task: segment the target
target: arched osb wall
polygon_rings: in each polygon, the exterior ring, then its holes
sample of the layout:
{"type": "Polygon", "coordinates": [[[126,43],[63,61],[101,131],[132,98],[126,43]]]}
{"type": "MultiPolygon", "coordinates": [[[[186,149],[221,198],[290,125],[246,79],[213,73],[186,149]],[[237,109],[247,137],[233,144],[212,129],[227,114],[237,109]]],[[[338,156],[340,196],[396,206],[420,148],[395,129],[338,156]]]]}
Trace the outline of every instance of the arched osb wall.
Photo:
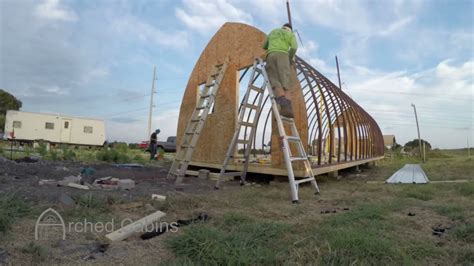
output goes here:
{"type": "MultiPolygon", "coordinates": [[[[297,58],[297,70],[293,77],[295,81],[291,93],[296,125],[303,143],[307,143],[308,152],[314,156],[313,163],[319,165],[363,159],[383,155],[383,144],[381,132],[375,122],[361,107],[302,59],[297,58]]],[[[225,23],[210,41],[202,53],[193,70],[188,82],[181,105],[177,133],[179,143],[197,102],[199,85],[205,82],[213,66],[228,58],[229,63],[215,101],[214,111],[209,115],[193,155],[192,161],[197,162],[215,164],[222,164],[236,126],[239,106],[239,70],[247,68],[253,64],[255,57],[262,56],[264,52],[262,45],[266,37],[265,33],[251,26],[239,23],[225,23]]],[[[276,130],[272,130],[271,164],[275,167],[283,167],[282,156],[276,130]]],[[[264,123],[269,125],[270,116],[260,116],[259,125],[264,123]]],[[[262,143],[269,143],[264,138],[262,143]]]]}

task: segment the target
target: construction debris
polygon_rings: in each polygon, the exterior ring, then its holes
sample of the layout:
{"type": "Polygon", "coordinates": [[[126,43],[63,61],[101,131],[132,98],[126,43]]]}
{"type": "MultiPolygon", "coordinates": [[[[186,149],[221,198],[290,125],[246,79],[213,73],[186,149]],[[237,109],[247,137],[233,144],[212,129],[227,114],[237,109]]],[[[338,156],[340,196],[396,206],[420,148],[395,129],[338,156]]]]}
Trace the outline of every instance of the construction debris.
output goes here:
{"type": "MultiPolygon", "coordinates": [[[[200,213],[197,218],[190,219],[184,220],[177,220],[175,224],[178,228],[179,227],[199,222],[203,222],[207,221],[209,217],[206,213],[200,213]]],[[[161,226],[154,231],[150,232],[147,232],[141,235],[141,239],[144,240],[150,239],[160,235],[170,230],[170,225],[167,224],[164,228],[162,227],[161,226]]]]}
{"type": "Polygon", "coordinates": [[[109,245],[107,244],[98,244],[98,245],[95,249],[91,251],[91,253],[84,257],[83,260],[88,260],[97,259],[103,256],[105,252],[106,252],[109,245]]]}
{"type": "Polygon", "coordinates": [[[126,190],[131,189],[135,187],[135,181],[130,179],[119,179],[118,182],[118,186],[122,189],[126,190]]]}
{"type": "Polygon", "coordinates": [[[81,189],[88,190],[91,188],[114,189],[119,189],[127,190],[135,188],[135,181],[131,179],[124,179],[114,178],[110,176],[105,177],[96,179],[93,181],[92,185],[88,183],[83,181],[83,177],[80,175],[78,176],[69,176],[65,177],[61,180],[58,181],[53,179],[42,179],[38,182],[40,186],[47,185],[63,186],[81,189]]]}
{"type": "Polygon", "coordinates": [[[157,194],[152,194],[152,199],[155,200],[164,201],[166,200],[166,196],[161,195],[157,194]]]}
{"type": "Polygon", "coordinates": [[[63,178],[63,180],[59,181],[58,180],[58,185],[63,186],[68,186],[68,184],[73,183],[80,183],[82,178],[81,176],[68,176],[63,178]]]}
{"type": "Polygon", "coordinates": [[[448,229],[451,229],[451,227],[442,226],[442,224],[437,225],[436,227],[432,227],[432,234],[436,236],[440,237],[447,232],[448,229]]]}
{"type": "Polygon", "coordinates": [[[110,176],[106,177],[95,179],[92,185],[94,187],[96,187],[106,189],[116,189],[120,188],[126,190],[131,189],[135,187],[135,181],[130,179],[122,179],[114,178],[110,176]]]}
{"type": "Polygon", "coordinates": [[[178,227],[179,226],[188,225],[194,223],[203,221],[207,221],[209,217],[208,217],[207,213],[200,213],[197,218],[190,219],[184,220],[177,220],[178,227]]]}
{"type": "Polygon", "coordinates": [[[81,173],[81,175],[88,176],[94,175],[96,172],[96,170],[94,168],[90,167],[84,167],[86,168],[82,168],[81,173]]]}
{"type": "Polygon", "coordinates": [[[58,181],[53,179],[41,179],[39,182],[39,184],[40,186],[45,185],[51,185],[56,186],[58,185],[58,181]]]}
{"type": "Polygon", "coordinates": [[[108,234],[105,237],[111,241],[114,242],[123,240],[127,238],[136,232],[143,232],[143,229],[150,224],[151,224],[160,219],[166,215],[166,213],[159,211],[157,211],[145,217],[126,226],[118,230],[108,234]]]}
{"type": "Polygon", "coordinates": [[[68,186],[67,187],[77,188],[80,189],[87,190],[91,189],[89,187],[85,185],[81,185],[76,183],[70,183],[66,185],[68,186]]]}

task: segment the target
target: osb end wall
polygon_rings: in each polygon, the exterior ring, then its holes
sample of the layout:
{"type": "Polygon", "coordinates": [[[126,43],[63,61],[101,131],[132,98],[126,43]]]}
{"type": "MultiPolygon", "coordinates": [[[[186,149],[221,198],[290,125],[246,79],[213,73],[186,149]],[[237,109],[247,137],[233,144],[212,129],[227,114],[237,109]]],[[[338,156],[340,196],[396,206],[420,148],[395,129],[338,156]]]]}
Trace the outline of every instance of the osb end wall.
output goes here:
{"type": "MultiPolygon", "coordinates": [[[[197,100],[197,89],[200,84],[205,83],[212,68],[216,63],[221,63],[228,57],[229,64],[216,98],[214,112],[209,115],[193,155],[192,161],[208,163],[222,163],[235,130],[239,104],[238,89],[238,70],[253,64],[254,58],[264,55],[262,45],[266,37],[263,32],[251,26],[239,23],[225,23],[210,41],[202,53],[193,70],[186,88],[181,105],[177,131],[178,143],[180,142],[187,124],[195,108],[197,100]]],[[[301,88],[298,82],[293,82],[292,97],[296,124],[303,142],[307,144],[307,135],[308,129],[304,101],[301,88]]],[[[272,165],[281,167],[283,161],[276,130],[274,128],[272,139],[272,165]]],[[[296,81],[296,72],[292,78],[296,81]]]]}

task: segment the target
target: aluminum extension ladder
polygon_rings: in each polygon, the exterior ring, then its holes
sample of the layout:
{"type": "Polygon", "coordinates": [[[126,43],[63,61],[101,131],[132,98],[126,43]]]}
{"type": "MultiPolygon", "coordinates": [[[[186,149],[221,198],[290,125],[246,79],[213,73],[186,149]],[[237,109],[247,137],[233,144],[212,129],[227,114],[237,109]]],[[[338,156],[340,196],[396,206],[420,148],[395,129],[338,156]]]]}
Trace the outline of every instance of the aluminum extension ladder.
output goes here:
{"type": "Polygon", "coordinates": [[[238,124],[228,150],[218,179],[214,188],[218,189],[222,178],[225,176],[240,176],[241,180],[241,185],[245,184],[246,175],[248,170],[249,158],[251,149],[256,132],[258,120],[263,107],[262,104],[265,89],[267,89],[271,102],[273,114],[277,123],[278,130],[281,141],[282,151],[284,155],[288,176],[292,200],[293,203],[298,203],[298,194],[299,184],[309,182],[314,186],[317,195],[320,191],[312,170],[311,165],[293,119],[285,117],[280,115],[278,109],[275,99],[265,68],[264,62],[261,58],[257,58],[254,63],[247,90],[240,108],[238,124]],[[230,161],[237,158],[244,158],[243,168],[242,172],[225,172],[230,161]],[[302,179],[295,180],[292,162],[303,161],[305,168],[305,177],[302,179]],[[244,144],[244,153],[243,157],[234,157],[235,149],[238,143],[244,144]],[[292,155],[289,143],[292,142],[296,144],[298,155],[292,155]],[[246,129],[250,126],[250,134],[244,134],[244,139],[239,138],[242,128],[246,129]],[[259,75],[262,75],[264,82],[261,87],[255,85],[259,75]],[[248,115],[245,120],[245,114],[248,109],[255,110],[255,116],[248,115]],[[253,98],[253,102],[249,102],[249,95],[253,89],[257,94],[253,98]],[[284,127],[285,123],[291,127],[291,135],[287,135],[284,127]]]}
{"type": "Polygon", "coordinates": [[[178,151],[168,174],[168,178],[176,177],[175,184],[180,184],[186,174],[187,169],[191,160],[194,150],[209,113],[210,109],[213,105],[222,80],[227,67],[227,60],[221,64],[216,64],[208,77],[204,88],[200,96],[195,109],[185,129],[183,137],[181,139],[178,151]]]}

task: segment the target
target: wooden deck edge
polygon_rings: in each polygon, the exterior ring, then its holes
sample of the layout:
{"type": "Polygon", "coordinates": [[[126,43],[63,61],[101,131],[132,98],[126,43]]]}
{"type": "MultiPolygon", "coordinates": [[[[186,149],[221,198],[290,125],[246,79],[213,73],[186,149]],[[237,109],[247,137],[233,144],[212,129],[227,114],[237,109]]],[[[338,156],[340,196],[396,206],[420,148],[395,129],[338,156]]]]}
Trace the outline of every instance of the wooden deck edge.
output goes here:
{"type": "MultiPolygon", "coordinates": [[[[320,175],[356,166],[383,159],[385,157],[383,156],[376,157],[360,160],[329,165],[322,166],[318,167],[312,169],[315,175],[320,175]]],[[[269,165],[257,164],[249,164],[248,173],[255,173],[286,176],[288,171],[284,168],[276,168],[269,165]]],[[[209,168],[218,169],[220,170],[222,164],[212,163],[207,163],[203,162],[191,161],[190,164],[192,166],[209,168]]],[[[227,170],[230,171],[241,171],[241,165],[229,164],[227,170]]],[[[295,176],[300,177],[304,176],[304,170],[295,170],[295,176]]]]}

